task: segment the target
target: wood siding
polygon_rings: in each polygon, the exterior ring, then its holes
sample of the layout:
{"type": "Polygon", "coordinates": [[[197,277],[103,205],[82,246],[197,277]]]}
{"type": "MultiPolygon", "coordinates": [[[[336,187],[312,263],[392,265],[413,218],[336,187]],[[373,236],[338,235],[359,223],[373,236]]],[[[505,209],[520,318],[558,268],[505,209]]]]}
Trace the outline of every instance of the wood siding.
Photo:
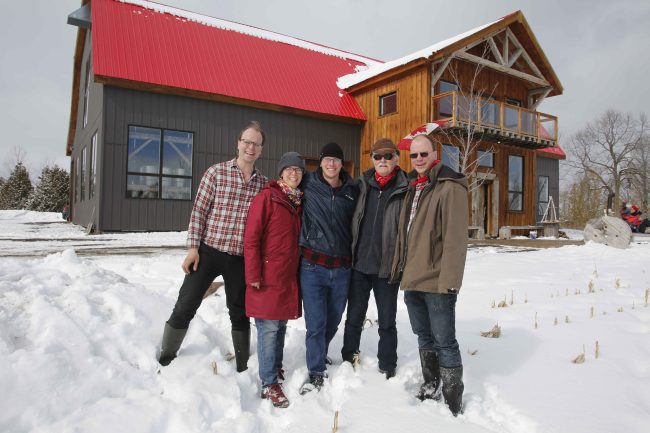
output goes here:
{"type": "MultiPolygon", "coordinates": [[[[411,131],[426,122],[429,117],[430,76],[428,67],[426,65],[411,72],[405,76],[392,78],[378,86],[364,89],[353,95],[368,118],[361,133],[361,172],[371,168],[370,150],[375,141],[384,137],[389,138],[396,143],[411,131]],[[381,116],[379,114],[379,97],[393,92],[397,92],[397,112],[381,116]]],[[[410,162],[406,152],[402,152],[399,165],[406,169],[410,169],[410,162]]]]}
{"type": "Polygon", "coordinates": [[[235,157],[238,134],[243,126],[251,120],[259,120],[266,133],[266,140],[262,155],[257,165],[268,177],[275,178],[277,164],[282,154],[288,151],[298,151],[306,157],[318,159],[320,148],[326,143],[332,141],[339,143],[344,150],[345,160],[353,163],[348,166],[358,167],[359,155],[360,125],[303,117],[291,114],[180,96],[151,93],[109,86],[104,87],[104,151],[101,163],[104,172],[101,208],[101,231],[151,231],[186,230],[193,201],[126,198],[126,182],[128,130],[129,125],[193,132],[193,160],[192,197],[194,197],[201,178],[206,169],[213,164],[235,157]]]}

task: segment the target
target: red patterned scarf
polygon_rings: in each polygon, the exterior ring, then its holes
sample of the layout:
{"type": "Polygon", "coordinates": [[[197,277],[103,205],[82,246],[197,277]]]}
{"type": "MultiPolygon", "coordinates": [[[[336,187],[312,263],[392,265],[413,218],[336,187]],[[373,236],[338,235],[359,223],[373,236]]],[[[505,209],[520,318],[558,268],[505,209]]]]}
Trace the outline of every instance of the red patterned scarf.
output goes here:
{"type": "Polygon", "coordinates": [[[381,176],[376,170],[374,174],[374,175],[377,182],[381,190],[382,189],[383,189],[386,184],[393,178],[395,177],[397,173],[400,169],[397,165],[392,172],[385,176],[381,176]]]}
{"type": "Polygon", "coordinates": [[[429,181],[429,176],[428,176],[431,170],[439,163],[440,163],[440,160],[434,160],[432,164],[427,171],[426,171],[424,175],[418,174],[418,178],[410,183],[412,186],[416,186],[419,184],[425,183],[429,181]]]}
{"type": "Polygon", "coordinates": [[[297,207],[301,205],[301,201],[302,199],[303,193],[300,189],[296,188],[295,189],[286,184],[283,180],[279,179],[277,182],[290,201],[297,207]]]}

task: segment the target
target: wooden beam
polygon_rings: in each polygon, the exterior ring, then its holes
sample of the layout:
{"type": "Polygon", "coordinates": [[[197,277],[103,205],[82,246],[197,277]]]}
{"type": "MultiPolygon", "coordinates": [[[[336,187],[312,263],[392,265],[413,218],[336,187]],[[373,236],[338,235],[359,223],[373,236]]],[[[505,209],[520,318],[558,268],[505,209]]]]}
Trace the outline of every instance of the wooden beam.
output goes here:
{"type": "Polygon", "coordinates": [[[506,30],[507,34],[512,40],[513,44],[519,49],[521,50],[521,55],[524,59],[528,65],[538,77],[544,79],[544,76],[532,60],[525,50],[512,31],[508,27],[506,30]]]}
{"type": "Polygon", "coordinates": [[[491,68],[509,75],[520,78],[543,87],[551,86],[545,79],[536,77],[527,73],[515,70],[483,58],[464,52],[455,53],[455,57],[491,68]]]}
{"type": "Polygon", "coordinates": [[[508,68],[512,67],[517,60],[520,56],[522,54],[523,50],[522,48],[518,48],[512,55],[510,59],[508,61],[506,65],[508,68]]]}
{"type": "MultiPolygon", "coordinates": [[[[443,73],[448,66],[450,62],[453,59],[454,55],[453,53],[440,62],[442,65],[433,75],[431,81],[431,93],[433,96],[434,92],[434,87],[437,82],[440,78],[443,73]]],[[[432,72],[433,74],[433,69],[435,64],[432,64],[432,72]]]]}
{"type": "Polygon", "coordinates": [[[536,94],[541,93],[541,96],[531,105],[529,105],[529,108],[536,111],[538,107],[541,103],[548,95],[552,90],[552,87],[548,86],[550,87],[548,87],[544,89],[536,89],[529,92],[529,98],[536,94]]]}
{"type": "Polygon", "coordinates": [[[505,65],[504,59],[498,49],[493,37],[490,37],[488,40],[491,50],[496,59],[499,64],[504,65],[505,65]]]}

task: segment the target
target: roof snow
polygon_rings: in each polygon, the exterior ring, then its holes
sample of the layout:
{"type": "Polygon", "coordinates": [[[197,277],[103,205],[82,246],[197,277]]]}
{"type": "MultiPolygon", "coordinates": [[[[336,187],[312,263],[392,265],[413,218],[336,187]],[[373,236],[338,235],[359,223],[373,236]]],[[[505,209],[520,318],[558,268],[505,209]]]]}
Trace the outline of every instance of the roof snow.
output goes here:
{"type": "Polygon", "coordinates": [[[247,25],[195,13],[165,5],[143,0],[116,0],[125,3],[130,4],[151,10],[160,13],[165,13],[204,25],[240,33],[268,40],[287,44],[328,55],[346,59],[354,60],[365,64],[369,66],[379,65],[383,63],[377,60],[339,50],[314,43],[289,36],[247,25]]]}
{"type": "Polygon", "coordinates": [[[337,81],[338,88],[346,89],[375,76],[399,66],[401,66],[418,59],[430,57],[433,54],[451,45],[456,42],[474,34],[504,19],[500,19],[473,29],[466,32],[432,45],[418,51],[388,62],[370,65],[368,69],[341,77],[337,81]]]}

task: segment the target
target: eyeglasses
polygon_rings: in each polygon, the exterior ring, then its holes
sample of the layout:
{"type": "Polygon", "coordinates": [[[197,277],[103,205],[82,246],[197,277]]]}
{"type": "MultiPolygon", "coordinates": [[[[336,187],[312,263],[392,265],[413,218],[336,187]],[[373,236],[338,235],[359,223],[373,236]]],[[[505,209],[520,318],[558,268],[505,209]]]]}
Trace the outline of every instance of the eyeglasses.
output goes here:
{"type": "Polygon", "coordinates": [[[386,153],[382,154],[374,153],[373,152],[372,157],[375,161],[380,161],[382,158],[388,161],[392,160],[395,155],[394,153],[386,153]]]}
{"type": "Polygon", "coordinates": [[[287,167],[283,169],[288,173],[286,174],[293,174],[302,173],[302,169],[299,167],[287,167]]]}
{"type": "Polygon", "coordinates": [[[244,139],[239,139],[240,142],[244,143],[245,146],[251,146],[255,148],[258,148],[262,146],[263,145],[250,140],[244,139]]]}
{"type": "Polygon", "coordinates": [[[421,152],[417,153],[417,152],[415,153],[410,153],[410,155],[409,155],[411,159],[415,159],[419,156],[418,155],[422,158],[424,158],[428,157],[429,153],[430,152],[421,152]]]}
{"type": "Polygon", "coordinates": [[[342,164],[342,160],[340,158],[332,157],[325,157],[321,160],[327,164],[336,164],[334,165],[342,164]]]}

